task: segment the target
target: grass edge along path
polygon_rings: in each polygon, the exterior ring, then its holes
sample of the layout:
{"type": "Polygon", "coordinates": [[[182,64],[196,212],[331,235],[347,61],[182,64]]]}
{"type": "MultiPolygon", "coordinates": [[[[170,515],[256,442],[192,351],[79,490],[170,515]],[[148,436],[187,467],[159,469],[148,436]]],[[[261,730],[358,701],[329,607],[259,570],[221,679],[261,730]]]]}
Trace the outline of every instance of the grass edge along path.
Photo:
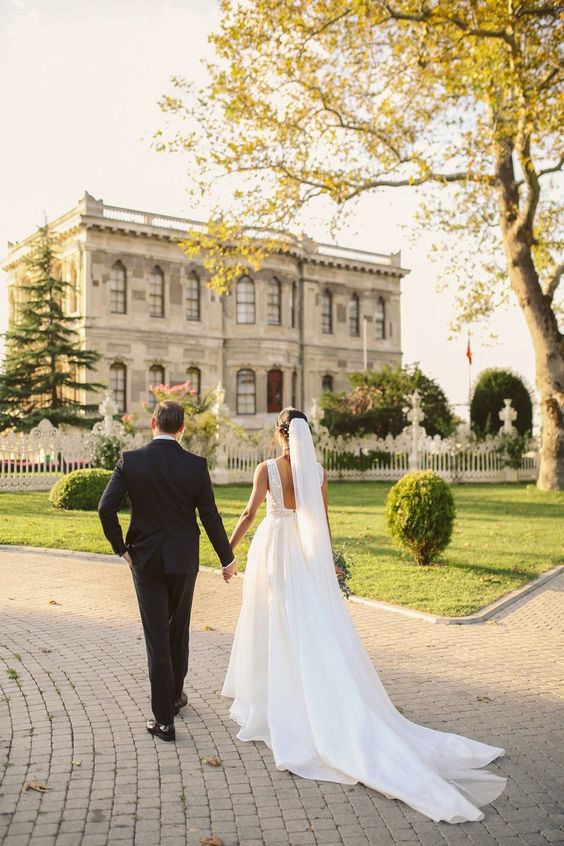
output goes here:
{"type": "MultiPolygon", "coordinates": [[[[351,589],[359,596],[388,602],[438,615],[463,616],[471,614],[564,561],[564,492],[539,492],[533,484],[491,485],[483,484],[451,486],[458,511],[452,542],[438,562],[431,567],[418,567],[393,546],[385,530],[384,503],[390,484],[380,482],[330,483],[330,514],[335,547],[344,546],[353,560],[351,589]]],[[[66,512],[53,509],[45,492],[1,492],[0,497],[0,543],[112,554],[95,512],[66,512]]],[[[249,497],[249,485],[216,487],[216,499],[229,533],[249,497]]],[[[201,564],[219,566],[207,537],[201,533],[201,564]]],[[[243,570],[250,537],[237,550],[239,569],[243,570]]],[[[130,516],[124,511],[119,517],[125,532],[130,516]]]]}

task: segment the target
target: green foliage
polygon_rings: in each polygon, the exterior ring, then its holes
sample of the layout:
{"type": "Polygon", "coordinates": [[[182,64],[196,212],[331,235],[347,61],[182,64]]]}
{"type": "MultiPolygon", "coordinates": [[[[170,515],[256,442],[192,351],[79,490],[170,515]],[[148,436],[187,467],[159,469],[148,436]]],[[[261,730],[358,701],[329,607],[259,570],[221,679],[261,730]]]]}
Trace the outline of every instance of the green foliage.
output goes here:
{"type": "Polygon", "coordinates": [[[126,445],[126,439],[118,435],[92,434],[89,438],[89,444],[93,467],[109,470],[113,470],[117,462],[121,456],[126,445]]]}
{"type": "Polygon", "coordinates": [[[502,423],[499,417],[499,412],[504,408],[504,398],[511,398],[513,407],[517,412],[517,417],[514,424],[520,435],[530,434],[532,427],[532,416],[533,412],[531,397],[521,378],[509,370],[497,368],[490,368],[481,372],[475,385],[471,401],[470,411],[472,431],[480,438],[498,433],[502,423]]]}
{"type": "Polygon", "coordinates": [[[449,485],[435,473],[428,471],[418,471],[407,474],[392,487],[386,501],[386,521],[388,531],[396,544],[410,551],[418,565],[429,565],[448,545],[452,536],[455,514],[454,500],[449,485]]]}
{"type": "Polygon", "coordinates": [[[529,438],[527,435],[513,434],[502,434],[498,440],[498,447],[497,452],[503,456],[505,460],[505,465],[513,469],[520,469],[523,457],[527,451],[529,444],[529,438]]]}
{"type": "Polygon", "coordinates": [[[430,437],[439,434],[445,438],[455,430],[455,418],[450,409],[446,396],[436,381],[423,373],[418,365],[404,367],[387,365],[377,371],[356,372],[350,376],[352,390],[348,393],[325,393],[321,400],[324,416],[321,422],[334,435],[355,435],[374,434],[382,438],[388,435],[398,435],[409,423],[406,412],[408,406],[407,397],[417,389],[422,399],[422,408],[425,413],[423,424],[430,437]]]}
{"type": "Polygon", "coordinates": [[[351,595],[350,582],[352,574],[353,559],[346,553],[346,546],[344,543],[341,547],[333,549],[333,558],[335,567],[337,571],[337,577],[340,589],[347,600],[351,595]]]}
{"type": "Polygon", "coordinates": [[[49,500],[55,508],[67,510],[82,510],[89,511],[96,510],[102,494],[112,474],[110,470],[95,468],[97,469],[84,469],[73,471],[65,476],[54,484],[49,494],[49,500]]]}
{"type": "Polygon", "coordinates": [[[76,391],[101,389],[103,385],[86,381],[81,374],[94,368],[100,356],[98,352],[84,349],[78,330],[83,318],[77,315],[69,316],[65,311],[65,300],[73,287],[70,282],[56,278],[54,267],[57,259],[53,240],[46,224],[39,231],[30,248],[26,276],[16,285],[17,303],[15,318],[5,336],[6,353],[0,380],[0,429],[11,427],[27,432],[46,417],[54,425],[92,426],[92,412],[97,412],[97,405],[80,403],[73,397],[76,391]]]}

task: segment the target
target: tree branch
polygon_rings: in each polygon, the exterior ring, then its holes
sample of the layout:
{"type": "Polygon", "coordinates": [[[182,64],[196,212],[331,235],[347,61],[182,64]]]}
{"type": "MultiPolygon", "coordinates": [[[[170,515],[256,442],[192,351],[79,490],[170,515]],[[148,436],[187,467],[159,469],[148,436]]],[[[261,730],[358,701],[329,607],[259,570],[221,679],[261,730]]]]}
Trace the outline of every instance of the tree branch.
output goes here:
{"type": "Polygon", "coordinates": [[[543,291],[546,298],[551,302],[560,282],[561,278],[564,273],[564,263],[557,266],[553,274],[548,281],[543,291]]]}
{"type": "Polygon", "coordinates": [[[517,47],[515,40],[511,34],[505,30],[499,30],[483,29],[479,27],[473,27],[457,16],[441,15],[437,15],[429,11],[425,11],[419,14],[413,13],[401,12],[392,8],[391,4],[384,4],[391,18],[398,20],[402,20],[423,23],[439,22],[452,24],[469,35],[480,38],[491,38],[504,40],[507,43],[515,50],[517,47]]]}
{"type": "Polygon", "coordinates": [[[538,176],[539,178],[545,175],[561,171],[564,166],[564,154],[555,166],[543,169],[539,171],[538,176]]]}

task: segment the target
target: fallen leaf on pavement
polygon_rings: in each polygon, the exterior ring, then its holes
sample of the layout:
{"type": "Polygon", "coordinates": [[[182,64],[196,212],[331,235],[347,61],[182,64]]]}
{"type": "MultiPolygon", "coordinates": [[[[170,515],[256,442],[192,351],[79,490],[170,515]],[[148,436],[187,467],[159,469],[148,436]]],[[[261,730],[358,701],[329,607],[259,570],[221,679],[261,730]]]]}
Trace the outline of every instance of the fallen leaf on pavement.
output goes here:
{"type": "Polygon", "coordinates": [[[200,759],[201,763],[206,764],[210,766],[217,767],[221,766],[221,761],[218,757],[213,758],[205,757],[201,757],[200,759]]]}
{"type": "Polygon", "coordinates": [[[485,702],[493,702],[493,699],[490,697],[486,695],[482,695],[482,696],[479,695],[475,697],[477,700],[485,702]]]}
{"type": "Polygon", "coordinates": [[[40,651],[44,653],[48,653],[52,651],[51,650],[49,647],[42,646],[41,648],[40,646],[40,651]]]}
{"type": "Polygon", "coordinates": [[[215,631],[215,628],[211,626],[207,625],[204,625],[203,627],[203,631],[215,631]]]}
{"type": "Polygon", "coordinates": [[[29,789],[39,792],[46,792],[49,788],[44,784],[38,781],[34,780],[32,781],[24,783],[21,789],[21,792],[24,793],[29,789]]]}
{"type": "Polygon", "coordinates": [[[55,600],[51,599],[53,600],[49,600],[48,604],[53,606],[60,605],[60,603],[55,600]]]}
{"type": "Polygon", "coordinates": [[[204,846],[224,846],[224,842],[221,838],[214,836],[208,837],[200,839],[200,843],[204,846]]]}
{"type": "Polygon", "coordinates": [[[72,765],[75,766],[80,766],[82,763],[82,759],[77,758],[72,760],[72,765]]]}

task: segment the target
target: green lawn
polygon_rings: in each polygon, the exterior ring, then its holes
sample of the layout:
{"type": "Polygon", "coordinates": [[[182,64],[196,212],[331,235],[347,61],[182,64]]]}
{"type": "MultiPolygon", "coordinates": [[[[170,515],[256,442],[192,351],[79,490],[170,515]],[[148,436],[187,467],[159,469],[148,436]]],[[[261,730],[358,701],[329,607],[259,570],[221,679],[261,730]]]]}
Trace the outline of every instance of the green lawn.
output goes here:
{"type": "MultiPolygon", "coordinates": [[[[384,501],[390,486],[385,483],[335,483],[330,486],[330,512],[335,546],[345,542],[354,560],[352,588],[355,593],[438,614],[467,615],[564,560],[564,493],[541,493],[533,485],[459,485],[452,488],[457,508],[457,518],[452,543],[437,566],[423,568],[410,563],[392,545],[384,529],[384,501]]],[[[111,551],[103,535],[96,513],[56,511],[49,505],[47,493],[0,493],[0,542],[107,553],[111,551]]],[[[229,532],[248,498],[249,486],[216,488],[217,500],[229,532]]],[[[218,566],[206,537],[202,533],[202,564],[218,566]]],[[[244,558],[249,543],[245,541],[238,552],[240,569],[244,569],[244,558]]],[[[125,529],[129,517],[124,512],[122,522],[125,529]]]]}

